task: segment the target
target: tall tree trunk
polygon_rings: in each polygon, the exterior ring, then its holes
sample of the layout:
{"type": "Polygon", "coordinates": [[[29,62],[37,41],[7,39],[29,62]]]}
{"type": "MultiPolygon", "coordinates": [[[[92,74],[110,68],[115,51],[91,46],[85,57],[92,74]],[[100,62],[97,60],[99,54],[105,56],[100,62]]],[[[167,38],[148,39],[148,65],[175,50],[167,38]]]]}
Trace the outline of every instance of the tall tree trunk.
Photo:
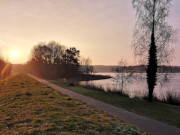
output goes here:
{"type": "Polygon", "coordinates": [[[149,96],[148,100],[151,101],[152,101],[154,86],[155,88],[157,78],[156,73],[157,75],[157,49],[155,44],[154,31],[152,34],[151,41],[151,45],[149,51],[149,63],[147,69],[147,80],[149,92],[149,96]]]}
{"type": "Polygon", "coordinates": [[[148,64],[147,71],[147,79],[149,94],[148,101],[150,101],[151,103],[153,96],[153,91],[155,87],[157,79],[157,67],[158,69],[157,60],[157,49],[155,41],[155,8],[156,0],[154,0],[153,15],[152,31],[151,38],[151,42],[149,52],[148,64]]]}

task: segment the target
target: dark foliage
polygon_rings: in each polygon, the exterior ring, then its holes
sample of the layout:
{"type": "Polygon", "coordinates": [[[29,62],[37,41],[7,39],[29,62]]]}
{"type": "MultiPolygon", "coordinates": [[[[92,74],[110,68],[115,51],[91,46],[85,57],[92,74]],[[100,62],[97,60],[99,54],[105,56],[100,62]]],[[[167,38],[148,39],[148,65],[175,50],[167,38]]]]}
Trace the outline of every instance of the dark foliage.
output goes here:
{"type": "MultiPolygon", "coordinates": [[[[176,93],[173,93],[169,92],[165,95],[167,96],[165,97],[161,99],[160,99],[155,95],[152,96],[153,101],[164,103],[174,105],[180,106],[180,94],[176,93]]],[[[147,100],[149,100],[149,96],[147,95],[143,97],[142,98],[142,99],[147,100]]],[[[140,97],[135,97],[138,98],[140,97]]]]}
{"type": "Polygon", "coordinates": [[[53,41],[47,44],[45,43],[40,43],[33,48],[31,55],[31,57],[27,64],[30,69],[29,70],[30,73],[40,77],[52,79],[65,78],[73,78],[77,77],[80,73],[80,66],[79,61],[80,55],[80,51],[75,48],[75,47],[67,49],[63,46],[53,41]]]}
{"type": "Polygon", "coordinates": [[[73,83],[69,83],[68,86],[74,87],[77,86],[73,83]]]}
{"type": "Polygon", "coordinates": [[[80,51],[78,50],[74,47],[72,48],[66,49],[64,54],[63,54],[61,65],[63,68],[63,74],[62,72],[63,77],[70,78],[78,77],[78,76],[80,73],[80,66],[79,62],[80,56],[80,51]]]}
{"type": "Polygon", "coordinates": [[[84,81],[97,80],[108,79],[112,77],[110,76],[97,75],[85,74],[81,74],[80,76],[79,74],[78,81],[84,81]]]}
{"type": "Polygon", "coordinates": [[[173,94],[169,92],[167,95],[166,99],[163,99],[162,102],[169,104],[176,105],[180,106],[180,95],[176,94],[173,94]]]}
{"type": "Polygon", "coordinates": [[[155,42],[154,33],[154,28],[153,28],[151,40],[151,43],[149,51],[149,56],[147,70],[147,82],[148,86],[149,94],[148,100],[151,101],[152,101],[153,90],[154,90],[157,80],[157,67],[158,69],[157,62],[157,50],[155,42]]]}

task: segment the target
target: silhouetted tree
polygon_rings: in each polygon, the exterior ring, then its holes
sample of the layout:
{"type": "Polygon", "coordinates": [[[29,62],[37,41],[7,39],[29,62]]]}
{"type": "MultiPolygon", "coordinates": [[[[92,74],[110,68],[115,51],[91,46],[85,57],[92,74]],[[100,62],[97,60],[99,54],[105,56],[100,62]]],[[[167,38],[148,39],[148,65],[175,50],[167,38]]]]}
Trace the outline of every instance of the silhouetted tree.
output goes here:
{"type": "Polygon", "coordinates": [[[31,58],[29,62],[28,62],[32,67],[33,71],[32,72],[37,74],[35,75],[39,75],[44,76],[48,74],[48,72],[46,72],[46,71],[48,64],[50,64],[51,61],[50,60],[51,49],[47,47],[44,43],[39,43],[38,45],[34,47],[31,53],[31,58]]]}
{"type": "Polygon", "coordinates": [[[61,78],[65,77],[66,78],[72,77],[78,74],[80,70],[79,69],[79,64],[80,52],[75,47],[67,49],[65,48],[67,47],[63,46],[56,42],[52,41],[48,43],[47,44],[42,42],[35,46],[32,51],[31,54],[30,60],[28,62],[29,67],[31,67],[31,73],[36,75],[37,76],[45,77],[54,79],[61,78]]]}
{"type": "Polygon", "coordinates": [[[74,47],[70,47],[69,49],[66,49],[65,54],[63,56],[62,63],[64,68],[63,68],[66,74],[66,77],[73,78],[71,77],[75,76],[79,75],[80,71],[80,66],[79,62],[80,58],[80,51],[78,50],[74,47]]]}
{"type": "Polygon", "coordinates": [[[36,45],[32,50],[30,60],[28,62],[29,67],[31,67],[31,73],[36,75],[38,76],[52,78],[54,77],[55,78],[59,76],[60,76],[60,70],[62,58],[64,54],[64,46],[63,46],[56,42],[52,41],[48,43],[47,44],[42,42],[36,45]]]}
{"type": "Polygon", "coordinates": [[[152,101],[154,87],[155,87],[157,79],[157,71],[158,65],[165,64],[169,63],[171,59],[173,52],[169,45],[173,40],[174,35],[175,31],[173,30],[171,26],[169,26],[165,20],[169,14],[169,10],[171,3],[172,0],[132,0],[133,6],[136,10],[136,12],[138,19],[134,35],[134,41],[133,48],[136,56],[140,57],[140,61],[147,64],[147,80],[149,92],[149,96],[148,101],[152,101]],[[148,58],[148,61],[145,60],[148,58]]]}

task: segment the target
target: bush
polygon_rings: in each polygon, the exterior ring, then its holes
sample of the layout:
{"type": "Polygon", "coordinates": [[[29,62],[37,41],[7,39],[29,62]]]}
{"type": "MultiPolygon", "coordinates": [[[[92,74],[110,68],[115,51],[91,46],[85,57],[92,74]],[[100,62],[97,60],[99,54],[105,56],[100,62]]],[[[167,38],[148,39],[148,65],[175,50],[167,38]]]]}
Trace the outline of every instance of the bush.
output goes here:
{"type": "Polygon", "coordinates": [[[73,83],[69,83],[68,86],[76,87],[75,86],[75,84],[73,83]]]}

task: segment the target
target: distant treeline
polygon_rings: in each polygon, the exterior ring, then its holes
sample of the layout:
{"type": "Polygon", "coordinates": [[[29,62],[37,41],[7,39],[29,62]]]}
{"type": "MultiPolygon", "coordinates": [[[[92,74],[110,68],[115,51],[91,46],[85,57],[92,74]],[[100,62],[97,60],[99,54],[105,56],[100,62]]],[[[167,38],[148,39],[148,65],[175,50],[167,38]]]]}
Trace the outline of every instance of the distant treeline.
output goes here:
{"type": "MultiPolygon", "coordinates": [[[[158,71],[160,73],[180,73],[180,66],[159,66],[158,71]]],[[[118,67],[116,66],[109,66],[99,65],[95,65],[94,68],[94,72],[114,72],[114,70],[118,67]]],[[[127,72],[129,71],[133,71],[139,73],[145,73],[146,71],[146,66],[144,65],[139,65],[137,66],[128,66],[127,71],[127,72]]]]}
{"type": "Polygon", "coordinates": [[[10,76],[11,72],[12,66],[9,62],[5,61],[1,56],[0,59],[0,80],[3,79],[4,79],[9,76],[10,76]]]}
{"type": "MultiPolygon", "coordinates": [[[[79,81],[85,81],[96,80],[105,79],[112,78],[110,76],[106,76],[102,75],[104,76],[100,75],[96,75],[88,73],[89,74],[84,73],[82,74],[81,74],[77,77],[75,78],[79,81]]],[[[32,72],[28,66],[27,64],[13,64],[12,67],[12,73],[20,73],[18,72],[25,73],[31,73],[32,72]]],[[[64,78],[60,76],[59,79],[64,78]]]]}

